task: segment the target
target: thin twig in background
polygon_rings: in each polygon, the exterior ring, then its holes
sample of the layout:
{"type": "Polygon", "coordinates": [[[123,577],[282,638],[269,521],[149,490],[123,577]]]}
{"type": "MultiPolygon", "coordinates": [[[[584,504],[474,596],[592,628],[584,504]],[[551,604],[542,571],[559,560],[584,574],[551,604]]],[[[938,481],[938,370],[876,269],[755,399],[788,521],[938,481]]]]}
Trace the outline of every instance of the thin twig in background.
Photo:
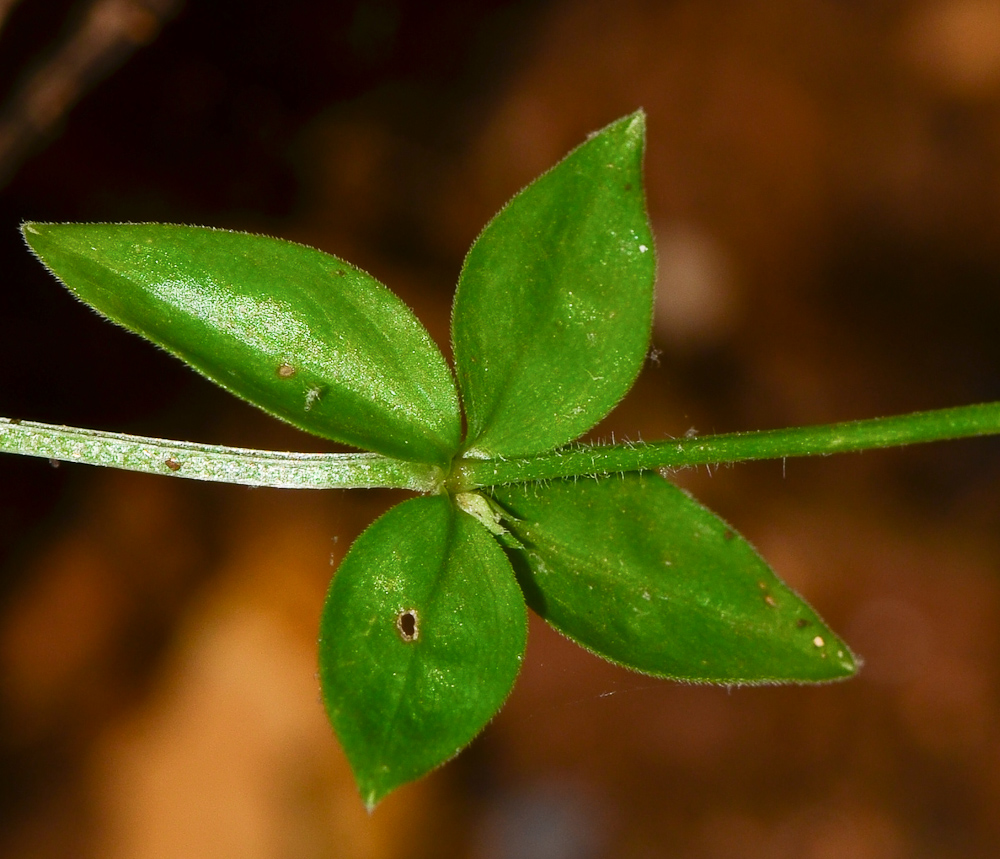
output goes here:
{"type": "MultiPolygon", "coordinates": [[[[26,71],[22,80],[0,111],[0,188],[9,181],[25,158],[49,141],[56,128],[83,94],[122,65],[134,51],[156,38],[162,25],[179,11],[182,0],[93,0],[81,15],[69,34],[34,66],[26,71]]],[[[17,0],[0,0],[0,28],[4,21],[17,0]]]]}

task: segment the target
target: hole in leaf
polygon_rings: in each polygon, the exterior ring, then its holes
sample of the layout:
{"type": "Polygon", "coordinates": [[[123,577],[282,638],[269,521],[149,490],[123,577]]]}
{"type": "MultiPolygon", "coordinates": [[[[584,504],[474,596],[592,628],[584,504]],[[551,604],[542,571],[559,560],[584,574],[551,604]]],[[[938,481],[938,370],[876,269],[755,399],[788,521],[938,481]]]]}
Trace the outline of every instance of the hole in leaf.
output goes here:
{"type": "Polygon", "coordinates": [[[419,636],[418,615],[416,609],[407,609],[402,611],[397,615],[396,626],[403,641],[409,643],[417,640],[419,636]]]}

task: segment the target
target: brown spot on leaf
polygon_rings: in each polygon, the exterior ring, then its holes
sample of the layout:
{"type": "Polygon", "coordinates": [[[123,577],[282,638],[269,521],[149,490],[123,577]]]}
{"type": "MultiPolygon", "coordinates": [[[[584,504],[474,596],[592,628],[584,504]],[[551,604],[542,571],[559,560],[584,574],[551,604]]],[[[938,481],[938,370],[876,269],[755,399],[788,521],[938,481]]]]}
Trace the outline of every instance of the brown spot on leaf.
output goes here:
{"type": "Polygon", "coordinates": [[[290,378],[296,374],[296,368],[284,361],[277,369],[277,375],[281,378],[290,378]]]}
{"type": "Polygon", "coordinates": [[[416,609],[405,609],[398,614],[396,620],[397,629],[403,641],[407,643],[413,642],[417,640],[419,636],[418,615],[416,609]]]}
{"type": "Polygon", "coordinates": [[[175,472],[179,471],[182,463],[172,457],[168,457],[165,461],[165,465],[170,471],[175,472]]]}

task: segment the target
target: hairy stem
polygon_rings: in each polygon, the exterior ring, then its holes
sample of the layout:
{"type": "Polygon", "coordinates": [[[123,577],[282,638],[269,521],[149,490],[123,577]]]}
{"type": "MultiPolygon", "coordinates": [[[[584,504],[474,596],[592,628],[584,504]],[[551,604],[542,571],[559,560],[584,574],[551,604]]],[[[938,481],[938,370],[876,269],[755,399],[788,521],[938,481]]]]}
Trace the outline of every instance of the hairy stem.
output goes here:
{"type": "Polygon", "coordinates": [[[898,416],[785,429],[734,433],[647,443],[569,447],[546,455],[508,460],[462,460],[454,466],[448,485],[459,491],[494,485],[559,478],[754,460],[832,454],[975,436],[1000,434],[1000,402],[995,402],[898,416]]]}
{"type": "Polygon", "coordinates": [[[543,455],[512,459],[458,459],[446,480],[437,466],[393,459],[372,453],[328,454],[263,451],[156,439],[0,418],[0,451],[202,480],[284,488],[402,488],[420,492],[463,492],[499,484],[754,460],[830,454],[1000,433],[1000,402],[996,402],[890,417],[796,428],[725,434],[650,443],[574,446],[543,455]]]}

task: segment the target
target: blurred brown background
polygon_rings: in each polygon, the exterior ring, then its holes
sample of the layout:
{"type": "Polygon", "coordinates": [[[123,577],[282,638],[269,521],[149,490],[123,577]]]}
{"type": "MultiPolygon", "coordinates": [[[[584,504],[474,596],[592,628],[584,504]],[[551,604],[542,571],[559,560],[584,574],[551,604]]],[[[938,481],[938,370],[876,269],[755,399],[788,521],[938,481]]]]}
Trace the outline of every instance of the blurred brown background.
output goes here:
{"type": "MultiPolygon", "coordinates": [[[[597,128],[641,105],[648,111],[647,196],[658,240],[661,297],[653,355],[635,391],[593,435],[653,438],[872,416],[1000,398],[1000,5],[993,0],[749,0],[742,2],[567,0],[563,2],[90,0],[6,0],[0,7],[0,413],[23,418],[236,445],[323,450],[322,444],[258,414],[71,300],[25,252],[16,229],[21,220],[166,220],[262,231],[313,244],[367,268],[408,300],[441,343],[446,343],[450,295],[466,246],[505,199],[597,128]]],[[[678,479],[738,527],[867,661],[858,680],[822,688],[714,690],[655,681],[608,666],[533,621],[525,670],[506,708],[459,759],[365,814],[318,702],[314,643],[318,613],[333,566],[363,527],[398,497],[388,492],[302,493],[206,485],[0,456],[0,855],[43,857],[699,857],[994,857],[1000,848],[1000,443],[984,439],[811,461],[795,460],[679,474],[678,479]]]]}

